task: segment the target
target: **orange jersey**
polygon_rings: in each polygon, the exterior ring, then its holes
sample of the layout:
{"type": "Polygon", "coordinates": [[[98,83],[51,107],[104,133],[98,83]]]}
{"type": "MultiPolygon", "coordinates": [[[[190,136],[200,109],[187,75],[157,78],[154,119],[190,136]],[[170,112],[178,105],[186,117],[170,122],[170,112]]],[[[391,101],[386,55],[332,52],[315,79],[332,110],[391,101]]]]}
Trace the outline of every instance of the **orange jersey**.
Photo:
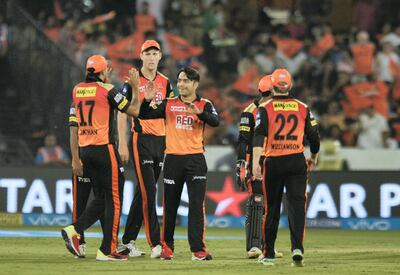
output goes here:
{"type": "MultiPolygon", "coordinates": [[[[144,134],[148,134],[158,136],[165,136],[165,127],[164,120],[159,118],[147,120],[142,120],[135,117],[132,121],[132,125],[131,132],[140,132],[144,134]]],[[[157,72],[156,76],[152,81],[154,85],[156,92],[155,96],[151,104],[154,105],[160,104],[162,101],[168,97],[173,97],[173,92],[170,83],[167,77],[161,73],[157,72]]],[[[150,80],[144,77],[140,70],[139,96],[141,103],[144,97],[144,93],[146,86],[150,81],[150,80]]]]}
{"type": "Polygon", "coordinates": [[[266,137],[264,144],[264,150],[263,154],[267,157],[271,157],[288,155],[302,153],[304,150],[304,146],[303,142],[305,133],[309,139],[309,137],[313,143],[312,147],[318,147],[319,151],[319,136],[317,128],[317,123],[306,105],[300,101],[290,97],[284,96],[278,96],[266,102],[265,105],[259,107],[259,111],[257,115],[256,124],[256,134],[266,137]]]}
{"type": "Polygon", "coordinates": [[[78,134],[79,146],[82,147],[92,145],[102,145],[114,143],[114,108],[124,112],[129,106],[128,101],[122,94],[118,93],[112,84],[107,84],[100,82],[82,82],[75,86],[72,92],[72,96],[73,102],[71,106],[69,120],[70,126],[75,126],[79,128],[78,134]]]}
{"type": "Polygon", "coordinates": [[[179,97],[165,99],[161,104],[152,106],[147,102],[142,103],[139,116],[142,120],[146,119],[161,118],[161,117],[165,119],[166,127],[166,154],[181,155],[203,153],[204,151],[204,146],[203,141],[205,124],[215,127],[219,125],[219,120],[218,115],[214,107],[210,101],[203,98],[197,97],[193,104],[197,106],[202,113],[198,115],[187,113],[187,109],[188,105],[181,100],[179,97]]]}
{"type": "Polygon", "coordinates": [[[375,49],[375,48],[374,44],[370,43],[369,43],[365,45],[358,45],[356,44],[351,47],[351,51],[353,55],[354,61],[354,71],[355,73],[368,74],[372,73],[372,67],[375,49]]]}

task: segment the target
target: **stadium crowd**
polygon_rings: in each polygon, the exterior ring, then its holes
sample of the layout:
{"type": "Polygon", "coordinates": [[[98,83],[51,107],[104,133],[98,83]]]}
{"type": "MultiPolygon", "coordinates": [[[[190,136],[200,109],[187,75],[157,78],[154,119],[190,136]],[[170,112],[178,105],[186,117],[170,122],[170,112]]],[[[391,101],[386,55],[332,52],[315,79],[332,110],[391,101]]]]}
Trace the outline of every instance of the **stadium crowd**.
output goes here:
{"type": "Polygon", "coordinates": [[[400,140],[400,22],[397,13],[383,7],[389,3],[399,6],[395,1],[360,0],[356,1],[345,1],[350,9],[343,14],[334,14],[338,9],[336,1],[317,1],[313,0],[291,1],[247,1],[244,7],[242,1],[205,0],[187,1],[180,0],[139,1],[77,1],[53,0],[34,6],[27,1],[23,1],[42,30],[78,64],[83,64],[88,56],[96,53],[108,56],[114,69],[114,84],[121,85],[130,66],[139,64],[140,46],[146,38],[161,41],[163,52],[161,71],[172,79],[182,65],[191,65],[199,68],[203,80],[199,92],[213,101],[221,116],[221,128],[206,130],[206,144],[235,144],[238,134],[238,122],[241,111],[257,96],[257,85],[260,78],[278,67],[287,68],[294,78],[293,92],[296,97],[310,105],[320,123],[321,138],[339,141],[342,146],[356,146],[360,148],[398,148],[400,140]]]}

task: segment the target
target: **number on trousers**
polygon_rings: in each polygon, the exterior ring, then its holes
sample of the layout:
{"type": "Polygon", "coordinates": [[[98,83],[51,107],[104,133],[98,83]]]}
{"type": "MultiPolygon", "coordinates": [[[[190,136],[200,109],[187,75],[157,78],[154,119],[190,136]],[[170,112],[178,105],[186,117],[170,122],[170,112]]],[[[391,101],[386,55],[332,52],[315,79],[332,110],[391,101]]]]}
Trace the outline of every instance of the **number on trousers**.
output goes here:
{"type": "Polygon", "coordinates": [[[278,130],[275,134],[274,137],[275,140],[297,140],[298,137],[295,135],[293,135],[293,133],[296,129],[298,124],[298,118],[295,114],[291,114],[287,117],[287,121],[283,114],[278,114],[275,120],[276,123],[280,123],[278,130]],[[288,132],[286,136],[281,134],[282,131],[285,127],[286,122],[287,123],[293,123],[293,124],[288,132]]]}
{"type": "Polygon", "coordinates": [[[80,116],[81,121],[79,125],[82,126],[92,126],[92,115],[95,103],[95,101],[91,100],[87,100],[89,101],[85,101],[85,105],[88,106],[90,106],[89,111],[88,118],[88,122],[85,121],[85,118],[83,112],[83,103],[81,100],[78,105],[80,116]]]}

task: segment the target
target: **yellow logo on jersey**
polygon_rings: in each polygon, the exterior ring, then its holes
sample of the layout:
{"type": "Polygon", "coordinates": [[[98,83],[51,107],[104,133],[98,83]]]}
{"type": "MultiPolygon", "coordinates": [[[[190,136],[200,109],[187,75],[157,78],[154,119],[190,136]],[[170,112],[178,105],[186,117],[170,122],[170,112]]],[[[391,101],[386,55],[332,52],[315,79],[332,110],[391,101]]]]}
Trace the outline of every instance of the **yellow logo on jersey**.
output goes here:
{"type": "Polygon", "coordinates": [[[69,122],[74,122],[78,123],[79,122],[77,117],[75,116],[70,116],[69,118],[69,122]]]}
{"type": "Polygon", "coordinates": [[[277,101],[273,102],[273,107],[274,111],[298,111],[298,103],[296,102],[284,102],[277,101]]]}
{"type": "Polygon", "coordinates": [[[96,87],[80,87],[76,89],[76,97],[80,97],[78,98],[85,97],[92,97],[96,96],[96,87]]]}
{"type": "Polygon", "coordinates": [[[240,126],[239,130],[242,131],[250,132],[250,127],[248,126],[240,126]]]}
{"type": "Polygon", "coordinates": [[[124,110],[122,109],[127,105],[128,101],[125,97],[119,105],[118,104],[118,109],[120,110],[124,110]]]}
{"type": "Polygon", "coordinates": [[[316,120],[311,120],[311,126],[314,126],[318,124],[316,120]]]}

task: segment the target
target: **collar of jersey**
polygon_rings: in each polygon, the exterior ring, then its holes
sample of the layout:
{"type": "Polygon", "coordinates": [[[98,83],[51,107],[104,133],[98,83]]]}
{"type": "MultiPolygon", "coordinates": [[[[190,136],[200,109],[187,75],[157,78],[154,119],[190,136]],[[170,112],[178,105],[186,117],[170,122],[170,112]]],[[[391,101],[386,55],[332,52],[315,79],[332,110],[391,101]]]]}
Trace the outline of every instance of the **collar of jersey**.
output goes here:
{"type": "Polygon", "coordinates": [[[290,99],[294,97],[287,95],[276,95],[278,96],[273,96],[274,99],[290,99]]]}
{"type": "Polygon", "coordinates": [[[141,68],[139,71],[139,76],[144,78],[149,81],[153,81],[157,78],[158,72],[157,70],[155,76],[152,80],[151,80],[145,77],[144,74],[143,75],[141,68]]]}
{"type": "MultiPolygon", "coordinates": [[[[196,97],[194,101],[192,102],[199,101],[201,100],[201,97],[197,94],[196,93],[196,97]]],[[[186,103],[181,99],[181,95],[179,95],[178,98],[181,102],[186,103]]]]}

